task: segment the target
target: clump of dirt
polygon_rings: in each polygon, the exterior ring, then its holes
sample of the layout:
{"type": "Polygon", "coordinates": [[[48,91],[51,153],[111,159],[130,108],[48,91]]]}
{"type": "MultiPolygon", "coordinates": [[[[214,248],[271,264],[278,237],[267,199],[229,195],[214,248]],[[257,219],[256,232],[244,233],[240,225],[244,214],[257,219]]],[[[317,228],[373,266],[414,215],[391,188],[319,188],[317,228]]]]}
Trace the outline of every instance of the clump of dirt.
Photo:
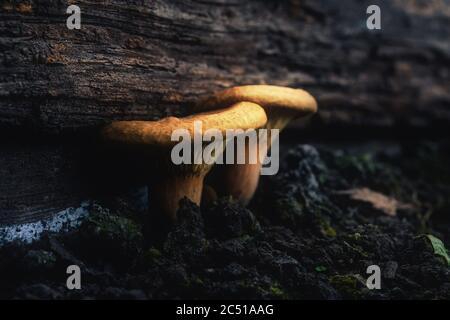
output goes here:
{"type": "Polygon", "coordinates": [[[141,217],[123,209],[94,206],[89,217],[79,229],[65,234],[49,234],[42,240],[31,245],[11,244],[0,249],[0,298],[71,299],[88,298],[154,299],[197,298],[201,299],[224,298],[277,299],[450,299],[450,268],[447,261],[439,254],[426,235],[431,234],[440,239],[448,248],[450,244],[450,192],[449,151],[447,143],[426,143],[398,147],[397,152],[377,151],[366,152],[300,145],[289,148],[278,175],[263,178],[254,200],[247,209],[227,198],[220,199],[209,207],[200,208],[184,198],[178,213],[179,222],[162,241],[145,241],[141,217]],[[364,206],[339,192],[357,188],[368,188],[407,205],[398,209],[395,215],[388,215],[376,207],[364,206]],[[69,291],[66,287],[66,267],[72,264],[80,266],[82,273],[82,289],[69,291]],[[381,290],[371,290],[366,286],[367,266],[378,265],[381,270],[381,290]]]}

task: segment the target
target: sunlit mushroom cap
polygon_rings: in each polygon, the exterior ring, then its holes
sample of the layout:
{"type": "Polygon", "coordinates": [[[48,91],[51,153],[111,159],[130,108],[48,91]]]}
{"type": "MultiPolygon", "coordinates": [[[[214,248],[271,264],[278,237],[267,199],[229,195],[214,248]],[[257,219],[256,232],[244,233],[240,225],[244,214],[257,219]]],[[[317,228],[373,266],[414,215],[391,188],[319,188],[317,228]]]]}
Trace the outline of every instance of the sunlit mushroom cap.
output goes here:
{"type": "Polygon", "coordinates": [[[225,135],[227,129],[240,129],[244,130],[264,127],[267,121],[267,117],[263,108],[255,103],[247,102],[240,102],[238,103],[233,103],[217,110],[205,112],[183,118],[170,117],[157,121],[117,121],[110,124],[103,129],[102,136],[107,141],[132,145],[144,145],[164,147],[169,147],[179,142],[171,140],[172,133],[177,129],[186,129],[192,137],[194,134],[194,121],[201,121],[203,132],[210,129],[216,129],[220,131],[225,135]]]}
{"type": "Polygon", "coordinates": [[[304,90],[278,86],[266,85],[249,85],[235,87],[218,92],[202,100],[196,104],[195,109],[201,111],[206,110],[219,109],[241,101],[246,101],[255,103],[266,109],[266,112],[270,113],[272,108],[290,110],[295,112],[298,117],[317,112],[317,103],[313,96],[304,90]]]}

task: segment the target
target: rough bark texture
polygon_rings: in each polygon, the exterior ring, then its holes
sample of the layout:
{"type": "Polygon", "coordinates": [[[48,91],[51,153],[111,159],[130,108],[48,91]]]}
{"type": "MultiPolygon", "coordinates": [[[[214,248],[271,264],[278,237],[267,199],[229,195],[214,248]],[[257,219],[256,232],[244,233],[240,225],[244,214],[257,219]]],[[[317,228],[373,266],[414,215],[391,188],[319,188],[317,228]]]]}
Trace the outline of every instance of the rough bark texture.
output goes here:
{"type": "Polygon", "coordinates": [[[450,2],[446,0],[401,0],[377,1],[382,11],[382,31],[371,31],[366,28],[366,7],[374,1],[345,0],[341,1],[312,0],[260,1],[221,0],[95,1],[12,1],[0,0],[0,130],[5,141],[19,134],[21,141],[0,146],[0,223],[15,221],[20,216],[23,221],[33,220],[77,202],[86,195],[87,186],[100,178],[79,179],[80,171],[79,159],[90,158],[82,144],[94,134],[99,126],[113,119],[156,119],[168,114],[181,115],[188,113],[188,105],[200,95],[233,85],[265,83],[307,88],[317,97],[321,111],[314,121],[316,126],[323,129],[331,125],[360,125],[386,128],[401,125],[429,128],[450,121],[450,2]],[[82,12],[82,30],[67,30],[65,9],[71,4],[79,5],[82,12]],[[64,138],[50,143],[42,141],[29,142],[28,137],[36,134],[48,134],[61,137],[69,134],[75,137],[75,145],[65,145],[64,138]]]}

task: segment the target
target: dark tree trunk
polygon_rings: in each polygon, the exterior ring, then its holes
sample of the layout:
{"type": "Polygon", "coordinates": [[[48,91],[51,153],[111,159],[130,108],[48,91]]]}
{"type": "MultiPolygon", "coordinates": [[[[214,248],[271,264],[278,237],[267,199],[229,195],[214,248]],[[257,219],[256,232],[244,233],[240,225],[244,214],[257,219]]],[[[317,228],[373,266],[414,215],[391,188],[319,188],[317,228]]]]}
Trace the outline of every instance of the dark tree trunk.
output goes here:
{"type": "Polygon", "coordinates": [[[187,114],[189,104],[203,94],[234,85],[264,83],[306,88],[318,98],[320,112],[311,124],[315,131],[342,125],[374,128],[413,127],[432,128],[450,121],[450,2],[445,0],[416,1],[410,0],[378,1],[382,11],[382,30],[372,32],[366,28],[366,8],[372,1],[345,0],[341,1],[312,0],[260,1],[223,0],[93,1],[56,1],[44,0],[14,1],[0,0],[0,130],[2,134],[0,150],[0,224],[35,220],[93,196],[99,181],[106,178],[90,168],[90,161],[99,162],[92,143],[99,126],[114,119],[154,119],[169,115],[187,114]],[[65,9],[71,4],[77,4],[81,9],[81,30],[67,30],[65,9]]]}

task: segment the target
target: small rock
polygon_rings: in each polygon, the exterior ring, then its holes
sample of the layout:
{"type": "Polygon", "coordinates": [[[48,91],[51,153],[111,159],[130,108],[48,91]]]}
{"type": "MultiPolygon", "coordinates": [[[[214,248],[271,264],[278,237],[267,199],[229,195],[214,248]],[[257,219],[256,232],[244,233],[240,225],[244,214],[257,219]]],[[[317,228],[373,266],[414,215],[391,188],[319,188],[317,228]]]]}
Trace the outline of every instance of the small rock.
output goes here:
{"type": "Polygon", "coordinates": [[[48,271],[54,268],[56,261],[56,256],[51,252],[43,250],[30,250],[23,258],[21,262],[22,268],[29,272],[36,273],[40,273],[48,271]]]}
{"type": "Polygon", "coordinates": [[[236,237],[240,237],[246,234],[252,234],[261,230],[259,223],[251,211],[234,202],[229,201],[229,199],[223,198],[215,202],[215,204],[204,214],[204,218],[207,235],[210,237],[220,239],[228,239],[236,237]]]}
{"type": "Polygon", "coordinates": [[[62,297],[61,293],[50,287],[44,284],[32,284],[34,285],[24,286],[17,290],[18,297],[24,299],[37,300],[41,300],[43,299],[48,300],[61,299],[62,297]]]}
{"type": "Polygon", "coordinates": [[[389,279],[394,279],[398,268],[398,263],[395,261],[388,261],[382,269],[384,278],[389,279]]]}

